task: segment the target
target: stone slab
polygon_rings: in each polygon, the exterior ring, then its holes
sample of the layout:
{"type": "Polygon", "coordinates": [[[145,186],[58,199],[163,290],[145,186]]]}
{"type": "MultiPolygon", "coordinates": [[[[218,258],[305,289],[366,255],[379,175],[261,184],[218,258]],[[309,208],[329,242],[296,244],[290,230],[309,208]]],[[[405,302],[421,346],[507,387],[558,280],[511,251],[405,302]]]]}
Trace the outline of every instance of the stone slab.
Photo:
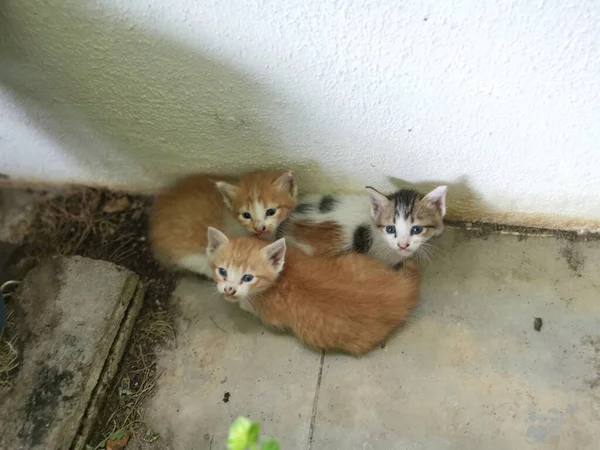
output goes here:
{"type": "Polygon", "coordinates": [[[44,260],[27,274],[17,293],[11,300],[16,305],[19,334],[24,343],[20,365],[12,390],[0,395],[0,449],[55,449],[66,450],[71,447],[126,310],[138,285],[138,277],[130,271],[110,263],[78,257],[56,257],[44,260]]]}

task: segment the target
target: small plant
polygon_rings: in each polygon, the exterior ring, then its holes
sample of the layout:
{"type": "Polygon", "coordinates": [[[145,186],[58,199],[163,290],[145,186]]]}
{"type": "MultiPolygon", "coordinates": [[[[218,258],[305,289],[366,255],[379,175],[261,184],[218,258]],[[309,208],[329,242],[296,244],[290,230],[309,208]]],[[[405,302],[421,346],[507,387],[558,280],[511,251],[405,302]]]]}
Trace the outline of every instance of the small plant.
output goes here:
{"type": "Polygon", "coordinates": [[[260,424],[245,417],[238,417],[230,427],[227,442],[227,450],[280,450],[280,447],[278,443],[275,439],[266,439],[259,446],[260,424]]]}

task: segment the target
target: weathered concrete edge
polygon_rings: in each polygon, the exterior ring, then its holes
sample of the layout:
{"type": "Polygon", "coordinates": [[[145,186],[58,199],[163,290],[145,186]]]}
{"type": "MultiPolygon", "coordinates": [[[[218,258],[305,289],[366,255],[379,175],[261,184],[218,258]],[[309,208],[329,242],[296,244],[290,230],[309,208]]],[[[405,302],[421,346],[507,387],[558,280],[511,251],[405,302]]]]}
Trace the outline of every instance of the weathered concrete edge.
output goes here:
{"type": "Polygon", "coordinates": [[[111,386],[117,373],[138,316],[141,310],[147,287],[144,283],[139,282],[134,286],[135,290],[130,297],[131,301],[118,330],[104,364],[96,385],[92,393],[77,433],[74,437],[70,447],[71,450],[84,450],[92,432],[101,408],[102,408],[106,393],[111,386]]]}
{"type": "Polygon", "coordinates": [[[75,410],[71,416],[74,419],[63,429],[60,441],[60,448],[65,449],[69,447],[80,426],[81,420],[84,416],[88,404],[102,371],[104,365],[119,329],[124,315],[130,303],[139,281],[139,277],[134,273],[126,269],[111,263],[116,267],[128,273],[119,297],[119,301],[113,309],[109,323],[104,336],[99,342],[97,346],[98,351],[95,353],[90,365],[92,369],[86,378],[82,389],[83,395],[75,410]],[[87,399],[85,395],[87,392],[87,399]]]}
{"type": "Polygon", "coordinates": [[[555,237],[564,238],[570,241],[600,241],[600,232],[585,230],[574,230],[536,227],[528,227],[487,222],[472,222],[456,220],[444,220],[445,227],[461,229],[467,233],[482,237],[486,237],[492,234],[500,234],[522,236],[549,237],[555,237]]]}

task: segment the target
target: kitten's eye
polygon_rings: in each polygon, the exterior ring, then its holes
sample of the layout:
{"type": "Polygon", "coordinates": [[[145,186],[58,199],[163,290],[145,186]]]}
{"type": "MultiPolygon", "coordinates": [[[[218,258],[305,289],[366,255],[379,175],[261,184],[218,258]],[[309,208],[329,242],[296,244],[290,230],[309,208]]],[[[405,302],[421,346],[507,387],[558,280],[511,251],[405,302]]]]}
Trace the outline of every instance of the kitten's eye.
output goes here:
{"type": "Polygon", "coordinates": [[[421,226],[412,226],[410,234],[412,235],[416,235],[420,234],[423,230],[423,227],[421,226]]]}
{"type": "Polygon", "coordinates": [[[226,277],[227,275],[227,270],[221,267],[219,269],[218,267],[218,272],[222,277],[226,277]]]}
{"type": "Polygon", "coordinates": [[[245,274],[242,278],[242,282],[246,282],[247,283],[253,280],[253,275],[247,274],[245,274]]]}
{"type": "Polygon", "coordinates": [[[266,216],[271,216],[275,215],[276,211],[276,209],[272,208],[271,208],[266,211],[266,216]]]}
{"type": "Polygon", "coordinates": [[[391,234],[395,234],[396,232],[396,227],[392,225],[388,225],[390,226],[386,226],[385,229],[386,233],[391,234]]]}
{"type": "Polygon", "coordinates": [[[242,217],[246,219],[251,219],[252,216],[251,215],[249,212],[244,212],[243,214],[242,212],[242,217]]]}

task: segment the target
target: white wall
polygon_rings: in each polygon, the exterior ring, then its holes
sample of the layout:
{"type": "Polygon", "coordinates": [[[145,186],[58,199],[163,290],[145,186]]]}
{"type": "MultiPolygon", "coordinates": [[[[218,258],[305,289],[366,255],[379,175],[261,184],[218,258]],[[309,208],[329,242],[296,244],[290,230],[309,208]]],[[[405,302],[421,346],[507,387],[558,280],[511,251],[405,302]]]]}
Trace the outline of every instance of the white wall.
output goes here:
{"type": "Polygon", "coordinates": [[[294,166],[307,190],[327,188],[332,182],[352,189],[368,183],[388,190],[394,177],[412,183],[449,183],[452,216],[542,225],[600,227],[600,1],[524,0],[503,1],[457,0],[99,0],[4,0],[0,20],[0,164],[3,172],[15,177],[45,180],[70,180],[153,189],[189,171],[235,172],[266,166],[294,166]]]}

